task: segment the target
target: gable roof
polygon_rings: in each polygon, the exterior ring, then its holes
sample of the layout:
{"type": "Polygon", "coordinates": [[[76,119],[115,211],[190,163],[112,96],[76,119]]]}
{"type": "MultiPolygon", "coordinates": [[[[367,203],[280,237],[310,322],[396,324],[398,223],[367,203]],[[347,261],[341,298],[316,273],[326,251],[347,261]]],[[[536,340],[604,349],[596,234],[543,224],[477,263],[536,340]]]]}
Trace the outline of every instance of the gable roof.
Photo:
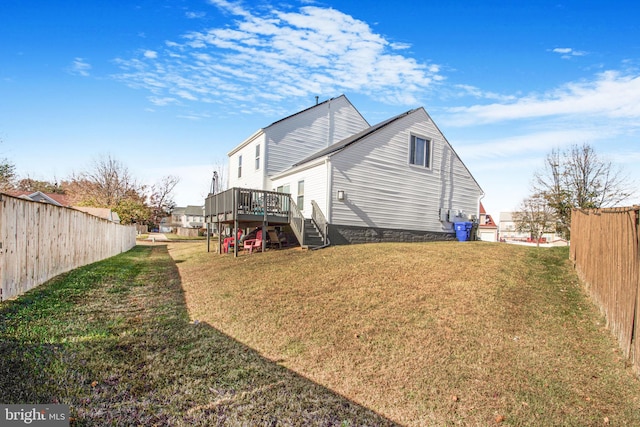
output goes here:
{"type": "Polygon", "coordinates": [[[113,211],[109,208],[91,207],[81,206],[77,206],[73,208],[78,210],[97,217],[108,220],[115,223],[120,223],[120,219],[117,212],[113,211]]]}
{"type": "Polygon", "coordinates": [[[497,226],[492,217],[489,213],[488,215],[481,201],[479,207],[479,211],[480,215],[484,215],[485,219],[484,223],[480,224],[479,223],[479,227],[484,228],[497,228],[497,226]]]}
{"type": "Polygon", "coordinates": [[[203,206],[188,205],[185,209],[184,212],[185,215],[194,216],[203,216],[204,214],[203,206]]]}
{"type": "Polygon", "coordinates": [[[340,95],[339,97],[331,98],[321,102],[317,103],[314,105],[298,112],[278,120],[272,123],[263,129],[267,129],[277,124],[304,113],[313,109],[317,108],[334,100],[339,98],[343,98],[347,99],[345,95],[340,95]]]}
{"type": "Polygon", "coordinates": [[[347,138],[319,151],[312,155],[293,165],[288,171],[297,168],[304,164],[320,158],[334,154],[367,137],[393,123],[419,111],[425,112],[424,113],[434,126],[465,169],[480,191],[484,194],[483,190],[469,169],[465,164],[434,121],[433,121],[428,113],[423,107],[419,107],[393,117],[377,124],[347,138]]]}
{"type": "Polygon", "coordinates": [[[368,123],[357,109],[353,105],[344,94],[340,95],[340,96],[327,99],[312,106],[285,117],[274,122],[263,128],[259,129],[241,143],[232,149],[228,154],[229,157],[244,147],[263,133],[270,128],[283,122],[312,110],[323,106],[335,100],[343,98],[347,103],[353,107],[353,108],[368,125],[368,123]]]}
{"type": "Polygon", "coordinates": [[[337,152],[362,139],[374,133],[396,121],[411,114],[419,109],[413,109],[386,120],[368,128],[319,151],[295,164],[291,167],[295,167],[311,161],[337,152]]]}
{"type": "Polygon", "coordinates": [[[7,194],[29,200],[52,204],[54,205],[67,207],[71,205],[69,201],[67,196],[63,194],[53,193],[44,193],[40,191],[33,192],[31,191],[11,191],[7,192],[7,194]]]}

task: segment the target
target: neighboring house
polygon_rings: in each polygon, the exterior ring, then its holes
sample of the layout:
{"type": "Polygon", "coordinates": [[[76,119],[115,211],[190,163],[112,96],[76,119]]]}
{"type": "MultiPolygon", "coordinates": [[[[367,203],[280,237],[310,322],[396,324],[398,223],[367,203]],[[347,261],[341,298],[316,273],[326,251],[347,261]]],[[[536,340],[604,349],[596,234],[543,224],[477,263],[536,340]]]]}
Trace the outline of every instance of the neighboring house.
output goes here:
{"type": "MultiPolygon", "coordinates": [[[[479,203],[483,191],[424,108],[414,109],[370,127],[345,96],[339,96],[278,121],[255,133],[229,153],[230,186],[290,194],[292,205],[322,233],[325,221],[329,240],[333,244],[386,241],[414,241],[454,239],[453,222],[476,220],[479,215],[479,203]]],[[[212,206],[206,215],[218,213],[212,206]]],[[[207,199],[207,206],[213,205],[214,199],[207,199]]]]}
{"type": "Polygon", "coordinates": [[[170,233],[173,231],[172,218],[170,217],[163,217],[165,218],[161,218],[159,226],[159,232],[162,233],[170,233]]]}
{"type": "Polygon", "coordinates": [[[120,223],[120,219],[118,213],[108,208],[87,207],[81,206],[75,206],[72,208],[89,214],[95,216],[108,220],[115,223],[120,223]]]}
{"type": "Polygon", "coordinates": [[[173,209],[171,216],[172,220],[171,225],[175,227],[190,228],[204,228],[204,206],[199,206],[189,205],[185,207],[177,207],[173,209]]]}
{"type": "Polygon", "coordinates": [[[52,204],[58,206],[69,207],[70,204],[66,195],[55,193],[44,193],[40,191],[33,192],[29,191],[11,191],[7,194],[25,199],[39,202],[52,204]]]}
{"type": "Polygon", "coordinates": [[[25,199],[43,203],[47,203],[63,207],[69,207],[110,221],[116,223],[120,223],[120,219],[118,214],[108,208],[85,207],[81,206],[71,206],[71,205],[66,195],[55,193],[45,193],[38,191],[34,192],[24,191],[13,191],[8,194],[25,199]]]}
{"type": "Polygon", "coordinates": [[[484,207],[482,203],[480,203],[480,213],[478,223],[478,236],[481,241],[493,242],[497,242],[498,227],[491,216],[492,215],[487,214],[484,207]]]}
{"type": "MultiPolygon", "coordinates": [[[[516,223],[514,220],[514,212],[501,212],[500,217],[498,233],[500,242],[526,242],[531,240],[531,233],[524,231],[518,231],[516,223]]],[[[545,242],[552,243],[556,243],[561,245],[565,245],[566,241],[562,239],[554,232],[544,232],[541,237],[545,242]]]]}

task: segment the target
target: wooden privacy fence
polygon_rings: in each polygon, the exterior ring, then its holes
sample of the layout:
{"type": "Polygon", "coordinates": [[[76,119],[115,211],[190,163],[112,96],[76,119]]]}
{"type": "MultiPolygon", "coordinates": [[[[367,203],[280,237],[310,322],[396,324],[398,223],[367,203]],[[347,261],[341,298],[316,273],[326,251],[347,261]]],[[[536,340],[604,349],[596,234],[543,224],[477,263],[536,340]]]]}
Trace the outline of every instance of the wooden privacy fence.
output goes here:
{"type": "Polygon", "coordinates": [[[31,201],[0,194],[0,301],[20,295],[60,274],[81,266],[107,258],[128,250],[135,246],[136,231],[134,226],[125,226],[76,210],[38,202],[31,201]]]}
{"type": "Polygon", "coordinates": [[[640,206],[627,208],[617,208],[586,210],[572,210],[570,256],[577,272],[590,294],[606,317],[607,326],[617,338],[621,348],[634,367],[636,373],[640,372],[640,315],[639,311],[640,264],[638,243],[639,231],[638,225],[640,206]]]}

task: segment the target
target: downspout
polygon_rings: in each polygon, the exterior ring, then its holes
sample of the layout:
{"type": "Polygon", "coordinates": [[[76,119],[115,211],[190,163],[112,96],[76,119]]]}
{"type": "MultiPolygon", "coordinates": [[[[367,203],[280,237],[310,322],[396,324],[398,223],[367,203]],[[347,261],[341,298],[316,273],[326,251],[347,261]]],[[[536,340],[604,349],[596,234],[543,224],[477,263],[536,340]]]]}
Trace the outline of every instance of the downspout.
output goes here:
{"type": "MultiPolygon", "coordinates": [[[[263,149],[263,166],[262,164],[263,171],[262,176],[263,174],[262,183],[262,190],[268,190],[266,187],[266,183],[268,176],[267,172],[268,158],[268,151],[267,147],[268,145],[267,136],[266,132],[262,134],[264,135],[263,149]]],[[[272,181],[268,184],[272,185],[272,181]]]]}
{"type": "MultiPolygon", "coordinates": [[[[326,217],[327,221],[327,224],[331,224],[332,220],[332,208],[333,204],[332,195],[333,194],[332,187],[332,183],[331,164],[330,159],[328,156],[325,160],[327,181],[326,193],[326,204],[325,208],[327,213],[326,217]]],[[[328,235],[328,228],[326,234],[328,235]]],[[[324,237],[328,238],[328,236],[324,237]]]]}
{"type": "Polygon", "coordinates": [[[476,206],[476,217],[478,222],[476,228],[476,235],[473,240],[478,240],[479,233],[480,219],[480,205],[481,201],[485,196],[484,192],[482,192],[482,193],[478,198],[476,206]]]}

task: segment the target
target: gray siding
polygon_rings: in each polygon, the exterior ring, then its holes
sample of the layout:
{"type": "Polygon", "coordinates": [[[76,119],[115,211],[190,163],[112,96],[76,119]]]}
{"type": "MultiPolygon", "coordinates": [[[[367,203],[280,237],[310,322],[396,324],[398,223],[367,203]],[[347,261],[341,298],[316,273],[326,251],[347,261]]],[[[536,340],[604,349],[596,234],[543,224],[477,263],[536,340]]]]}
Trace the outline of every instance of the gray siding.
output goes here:
{"type": "Polygon", "coordinates": [[[423,109],[419,109],[411,114],[381,129],[375,133],[331,156],[331,206],[329,222],[336,225],[426,231],[447,233],[452,231],[452,223],[440,221],[440,208],[466,211],[466,215],[477,215],[479,199],[482,191],[444,137],[423,109]],[[432,140],[432,156],[430,169],[409,165],[409,142],[411,133],[432,140]],[[345,191],[345,202],[337,201],[337,190],[345,191]]]}
{"type": "Polygon", "coordinates": [[[272,125],[265,129],[267,144],[267,175],[272,176],[284,171],[296,163],[332,144],[369,127],[366,121],[345,97],[341,96],[272,125]]]}

